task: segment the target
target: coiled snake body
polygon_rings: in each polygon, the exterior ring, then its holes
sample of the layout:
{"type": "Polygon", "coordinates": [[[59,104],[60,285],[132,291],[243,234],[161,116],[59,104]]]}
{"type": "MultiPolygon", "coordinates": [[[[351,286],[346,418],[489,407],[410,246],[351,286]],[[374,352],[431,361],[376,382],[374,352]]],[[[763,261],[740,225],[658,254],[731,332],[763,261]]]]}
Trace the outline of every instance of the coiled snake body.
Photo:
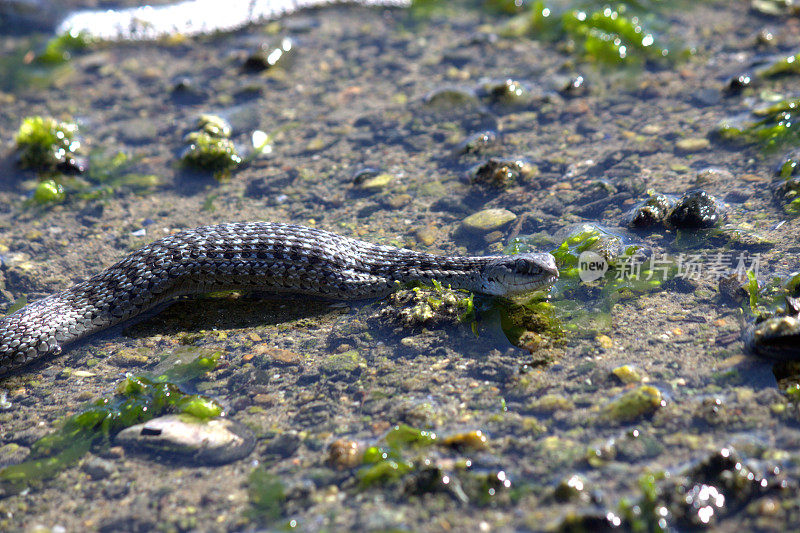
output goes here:
{"type": "Polygon", "coordinates": [[[508,256],[460,257],[440,256],[356,240],[318,229],[277,223],[235,223],[201,227],[173,234],[143,247],[101,273],[64,291],[39,300],[0,320],[0,375],[56,354],[69,344],[180,296],[223,290],[260,290],[304,294],[331,299],[354,300],[384,296],[394,290],[398,282],[439,280],[443,284],[491,295],[511,295],[547,286],[559,275],[552,255],[531,253],[508,256]]]}

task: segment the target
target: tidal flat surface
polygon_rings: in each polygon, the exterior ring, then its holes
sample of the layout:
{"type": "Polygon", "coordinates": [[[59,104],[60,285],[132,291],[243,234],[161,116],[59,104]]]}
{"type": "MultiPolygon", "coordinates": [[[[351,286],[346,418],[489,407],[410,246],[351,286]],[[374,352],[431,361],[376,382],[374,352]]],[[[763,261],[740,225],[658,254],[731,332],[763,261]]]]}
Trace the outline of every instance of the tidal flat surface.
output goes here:
{"type": "MultiPolygon", "coordinates": [[[[178,362],[211,361],[204,370],[174,379],[183,393],[204,395],[254,439],[253,451],[222,464],[127,447],[110,431],[45,475],[41,464],[6,486],[0,502],[0,529],[11,531],[231,531],[295,529],[301,531],[493,531],[630,529],[646,531],[710,527],[720,531],[781,530],[800,521],[799,367],[756,357],[742,340],[749,324],[768,309],[766,292],[797,297],[798,224],[790,184],[797,142],[790,107],[777,130],[730,132],[766,118],[751,111],[797,97],[798,73],[759,74],[760,70],[800,51],[800,18],[775,2],[720,1],[662,2],[632,2],[622,14],[653,31],[654,43],[630,62],[587,46],[581,33],[543,24],[526,30],[541,4],[503,11],[503,2],[420,2],[409,10],[338,5],[308,10],[229,33],[152,42],[92,43],[57,62],[37,61],[51,35],[28,13],[0,36],[0,306],[41,298],[91,276],[143,245],[180,229],[225,222],[266,220],[311,226],[370,241],[444,254],[494,254],[522,247],[561,252],[562,282],[534,302],[504,303],[435,288],[376,301],[342,303],[231,293],[187,300],[97,336],[46,363],[0,381],[0,467],[23,463],[37,443],[97,399],[121,395],[126,376],[160,376],[178,362]],[[65,173],[20,168],[17,137],[23,118],[42,115],[78,125],[81,161],[65,173]],[[668,261],[653,283],[615,284],[614,274],[583,282],[572,259],[596,237],[668,261]],[[230,139],[244,162],[230,171],[194,169],[181,160],[203,114],[217,115],[231,124],[230,139]],[[631,209],[658,194],[677,199],[702,189],[701,221],[681,212],[645,228],[629,228],[631,209]],[[734,278],[741,259],[761,288],[734,278]],[[277,48],[288,52],[275,66],[266,59],[277,48]],[[37,191],[49,179],[61,192],[37,191]]],[[[552,2],[552,13],[619,11],[600,2],[552,2]]],[[[798,331],[776,353],[797,353],[798,331]]]]}

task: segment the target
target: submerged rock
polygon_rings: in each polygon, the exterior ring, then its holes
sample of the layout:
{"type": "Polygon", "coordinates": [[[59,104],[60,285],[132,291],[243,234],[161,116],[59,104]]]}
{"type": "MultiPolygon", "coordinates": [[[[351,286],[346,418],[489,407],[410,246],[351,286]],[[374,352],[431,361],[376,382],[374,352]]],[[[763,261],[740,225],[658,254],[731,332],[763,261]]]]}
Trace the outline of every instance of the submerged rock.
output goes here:
{"type": "Polygon", "coordinates": [[[686,192],[678,201],[670,195],[660,194],[654,194],[646,200],[638,204],[623,217],[623,224],[632,229],[636,228],[641,229],[662,225],[672,229],[691,230],[712,228],[720,225],[726,218],[725,205],[704,190],[699,189],[686,192]]]}
{"type": "Polygon", "coordinates": [[[663,489],[666,506],[679,529],[692,529],[712,526],[721,518],[734,512],[760,497],[773,492],[794,490],[776,474],[778,470],[774,469],[766,475],[753,471],[731,448],[722,448],[707,457],[680,475],[673,476],[663,489]]]}
{"type": "Polygon", "coordinates": [[[702,190],[694,190],[684,194],[671,212],[668,220],[669,224],[677,229],[697,229],[714,227],[720,224],[726,217],[723,205],[713,196],[702,190]]]}
{"type": "Polygon", "coordinates": [[[612,400],[603,407],[601,411],[601,419],[610,422],[624,423],[633,421],[639,418],[653,413],[666,404],[661,393],[657,388],[648,385],[644,385],[631,390],[612,400]]]}
{"type": "Polygon", "coordinates": [[[285,37],[277,44],[263,44],[254,52],[247,57],[242,67],[245,72],[260,72],[278,66],[286,66],[287,62],[293,57],[295,47],[292,39],[285,37]]]}
{"type": "Polygon", "coordinates": [[[251,453],[255,445],[255,438],[248,428],[232,420],[224,418],[217,418],[205,421],[187,415],[169,415],[153,419],[145,423],[132,426],[120,432],[115,439],[116,443],[132,450],[173,458],[194,464],[220,465],[236,461],[245,457],[251,453]]]}
{"type": "Polygon", "coordinates": [[[484,130],[468,136],[465,140],[458,144],[454,150],[456,155],[461,155],[475,153],[479,153],[498,143],[498,133],[493,130],[484,130]]]}
{"type": "Polygon", "coordinates": [[[749,348],[755,353],[766,358],[782,360],[800,360],[800,316],[794,315],[792,316],[782,316],[769,318],[748,328],[745,334],[745,341],[749,348]]]}
{"type": "Polygon", "coordinates": [[[514,158],[510,159],[500,158],[491,158],[470,170],[469,175],[469,179],[472,184],[484,185],[498,189],[505,189],[519,182],[534,176],[538,173],[537,167],[523,158],[514,158]]]}
{"type": "Polygon", "coordinates": [[[484,233],[499,229],[517,218],[515,214],[505,209],[498,208],[486,209],[473,214],[465,218],[462,222],[462,229],[473,232],[484,233]]]}
{"type": "Polygon", "coordinates": [[[431,109],[456,109],[475,106],[479,104],[479,100],[474,92],[469,90],[459,88],[447,87],[434,90],[425,97],[424,102],[425,106],[431,109]]]}
{"type": "Polygon", "coordinates": [[[484,84],[479,91],[480,95],[491,103],[507,106],[521,106],[529,104],[533,99],[530,88],[522,82],[510,78],[500,81],[494,81],[484,84]]]}
{"type": "Polygon", "coordinates": [[[625,217],[623,221],[626,226],[632,229],[640,229],[653,227],[664,223],[676,203],[676,199],[672,196],[661,194],[655,194],[646,200],[636,205],[625,217]]]}

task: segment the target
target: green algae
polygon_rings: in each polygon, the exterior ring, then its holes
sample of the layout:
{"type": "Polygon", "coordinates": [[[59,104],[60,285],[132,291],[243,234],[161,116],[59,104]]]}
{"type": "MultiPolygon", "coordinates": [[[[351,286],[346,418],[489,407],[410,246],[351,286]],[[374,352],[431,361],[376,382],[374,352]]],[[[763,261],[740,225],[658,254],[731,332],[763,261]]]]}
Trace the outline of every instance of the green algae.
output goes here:
{"type": "Polygon", "coordinates": [[[723,140],[757,145],[768,151],[779,148],[785,145],[797,145],[800,140],[800,127],[796,118],[800,104],[800,99],[794,98],[781,101],[754,109],[750,115],[740,116],[725,120],[718,126],[716,133],[723,140]]]}
{"type": "Polygon", "coordinates": [[[195,169],[211,171],[221,176],[238,167],[242,161],[231,139],[216,137],[204,132],[196,132],[187,137],[188,145],[182,156],[182,160],[184,164],[195,169]]]}
{"type": "Polygon", "coordinates": [[[429,446],[437,442],[437,435],[433,432],[426,430],[422,430],[414,428],[405,424],[400,424],[395,426],[388,432],[384,438],[385,442],[389,447],[398,449],[411,446],[416,447],[420,447],[429,446]]]}
{"type": "Polygon", "coordinates": [[[49,179],[39,183],[35,189],[32,198],[38,204],[42,204],[57,203],[63,201],[65,197],[64,189],[62,185],[51,179],[49,179]]]}
{"type": "Polygon", "coordinates": [[[658,486],[658,481],[665,479],[666,474],[662,472],[643,474],[638,480],[638,485],[641,495],[636,502],[623,498],[618,505],[618,511],[627,529],[636,533],[655,533],[669,530],[666,521],[667,510],[661,500],[661,492],[658,486]]]}
{"type": "Polygon", "coordinates": [[[33,116],[23,120],[16,137],[20,166],[38,171],[41,181],[33,191],[32,202],[39,205],[46,205],[60,202],[73,198],[88,200],[108,197],[120,189],[126,189],[136,193],[148,193],[162,181],[157,176],[138,173],[131,170],[140,158],[130,156],[122,152],[109,154],[101,150],[96,150],[89,154],[87,167],[76,155],[82,145],[77,137],[78,127],[75,123],[59,121],[51,117],[33,116]],[[76,171],[85,175],[78,177],[63,174],[76,171]]]}
{"type": "Polygon", "coordinates": [[[206,372],[215,367],[218,356],[203,355],[179,368],[173,368],[171,374],[163,374],[154,378],[139,376],[129,376],[118,385],[114,395],[96,400],[76,414],[67,418],[56,431],[38,440],[32,445],[29,457],[26,461],[0,469],[0,496],[14,494],[54,476],[77,461],[92,448],[98,446],[108,446],[112,436],[127,427],[150,420],[165,413],[183,413],[205,420],[222,415],[222,407],[213,400],[202,396],[183,392],[179,386],[180,379],[172,381],[169,377],[196,376],[200,368],[206,372]]]}
{"type": "Polygon", "coordinates": [[[36,56],[36,61],[41,64],[48,65],[58,65],[69,61],[75,52],[86,50],[94,43],[91,37],[84,32],[74,33],[70,32],[66,32],[51,39],[46,45],[43,51],[36,56]]]}
{"type": "Polygon", "coordinates": [[[572,9],[559,14],[542,0],[537,0],[508,23],[503,32],[508,37],[528,36],[555,42],[570,42],[570,47],[584,58],[597,63],[620,66],[627,65],[640,65],[646,63],[661,62],[670,55],[669,49],[657,42],[653,33],[644,27],[640,17],[628,15],[629,8],[625,4],[605,5],[597,9],[572,9]]]}
{"type": "MultiPolygon", "coordinates": [[[[510,341],[518,345],[528,332],[546,335],[552,341],[560,342],[569,335],[592,336],[611,329],[611,309],[620,301],[658,290],[678,272],[674,261],[667,258],[652,260],[642,255],[642,245],[628,241],[622,236],[595,224],[584,224],[576,227],[552,250],[560,273],[559,278],[546,295],[549,301],[542,301],[542,294],[534,294],[526,301],[521,301],[506,310],[502,320],[505,332],[510,341]],[[592,272],[587,271],[587,260],[602,263],[602,269],[592,272]]],[[[533,251],[542,244],[534,236],[514,238],[506,249],[506,253],[521,253],[533,251]]],[[[528,348],[539,343],[534,338],[534,344],[524,343],[528,348]]]]}
{"type": "Polygon", "coordinates": [[[20,166],[41,172],[55,172],[58,166],[74,156],[80,147],[80,142],[77,138],[78,125],[72,122],[59,121],[52,117],[36,116],[24,118],[16,136],[16,145],[19,152],[20,166]]]}
{"type": "Polygon", "coordinates": [[[124,152],[107,152],[100,150],[90,152],[87,176],[87,180],[91,182],[91,186],[77,187],[76,192],[83,198],[93,198],[101,196],[105,193],[112,193],[119,189],[126,189],[136,193],[146,193],[161,184],[161,179],[157,176],[139,173],[134,171],[135,165],[141,160],[140,156],[132,156],[124,152]]]}
{"type": "Polygon", "coordinates": [[[753,316],[762,319],[787,313],[786,297],[800,297],[800,273],[794,273],[784,277],[775,276],[762,285],[759,284],[755,274],[751,269],[745,272],[746,278],[746,288],[749,296],[744,310],[753,316]]]}
{"type": "Polygon", "coordinates": [[[243,161],[234,144],[229,138],[232,130],[230,125],[223,118],[209,114],[204,114],[199,117],[196,126],[196,130],[187,134],[184,139],[187,145],[181,157],[181,161],[185,166],[199,170],[212,172],[215,178],[220,181],[227,179],[232,171],[242,165],[243,161]]]}
{"type": "Polygon", "coordinates": [[[404,424],[399,424],[392,427],[377,445],[367,447],[364,451],[360,468],[356,471],[356,476],[362,488],[391,484],[430,466],[430,461],[424,458],[414,457],[414,452],[422,451],[434,445],[439,445],[450,448],[458,448],[454,439],[442,439],[435,433],[431,431],[418,429],[404,424]]]}
{"type": "Polygon", "coordinates": [[[414,463],[408,460],[404,460],[399,452],[392,450],[388,450],[377,446],[373,446],[366,449],[362,461],[364,466],[357,472],[357,477],[362,488],[366,488],[371,486],[388,484],[399,480],[412,471],[414,467],[414,463]]]}
{"type": "Polygon", "coordinates": [[[771,78],[784,75],[796,74],[800,74],[800,53],[788,56],[774,62],[763,69],[759,70],[758,75],[764,78],[771,78]]]}
{"type": "Polygon", "coordinates": [[[631,422],[636,420],[642,417],[653,413],[664,405],[664,401],[661,393],[657,388],[647,385],[643,385],[624,393],[618,397],[613,399],[603,406],[600,412],[600,420],[608,422],[620,423],[631,422]]]}
{"type": "Polygon", "coordinates": [[[283,513],[283,506],[286,499],[286,487],[282,480],[277,476],[271,473],[263,466],[259,466],[249,473],[247,484],[247,490],[250,506],[247,516],[252,520],[262,519],[275,520],[281,517],[283,513]]]}

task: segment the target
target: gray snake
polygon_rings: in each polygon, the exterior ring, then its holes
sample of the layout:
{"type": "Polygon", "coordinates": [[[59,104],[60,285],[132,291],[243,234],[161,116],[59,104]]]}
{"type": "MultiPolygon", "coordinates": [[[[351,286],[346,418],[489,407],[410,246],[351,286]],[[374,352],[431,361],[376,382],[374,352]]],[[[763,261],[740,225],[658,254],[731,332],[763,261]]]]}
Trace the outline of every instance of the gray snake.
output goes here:
{"type": "Polygon", "coordinates": [[[92,278],[30,304],[0,320],[0,375],[57,354],[67,345],[180,296],[223,290],[256,290],[303,294],[335,300],[356,300],[380,297],[391,293],[399,283],[437,280],[443,284],[484,294],[502,296],[512,295],[548,286],[557,279],[558,273],[553,256],[545,253],[474,257],[441,256],[366,242],[303,226],[261,222],[227,224],[201,227],[172,234],[141,248],[92,278]]]}

